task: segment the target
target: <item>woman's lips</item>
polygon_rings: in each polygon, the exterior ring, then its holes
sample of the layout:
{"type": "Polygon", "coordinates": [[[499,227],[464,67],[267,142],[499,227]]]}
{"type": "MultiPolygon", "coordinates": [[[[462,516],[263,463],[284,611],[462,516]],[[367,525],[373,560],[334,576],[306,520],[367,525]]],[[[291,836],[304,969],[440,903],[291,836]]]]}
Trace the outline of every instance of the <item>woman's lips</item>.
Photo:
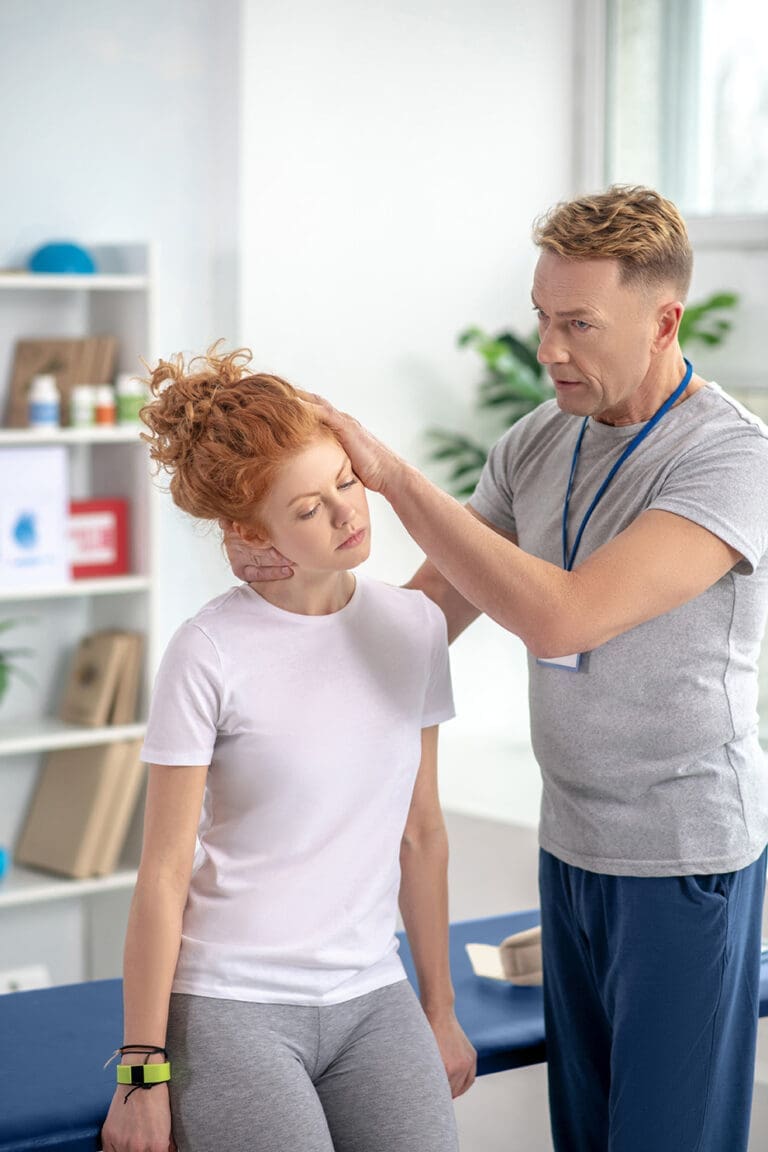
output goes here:
{"type": "Polygon", "coordinates": [[[362,528],[346,539],[342,544],[338,546],[338,550],[353,548],[360,544],[364,539],[366,532],[366,528],[362,528]]]}

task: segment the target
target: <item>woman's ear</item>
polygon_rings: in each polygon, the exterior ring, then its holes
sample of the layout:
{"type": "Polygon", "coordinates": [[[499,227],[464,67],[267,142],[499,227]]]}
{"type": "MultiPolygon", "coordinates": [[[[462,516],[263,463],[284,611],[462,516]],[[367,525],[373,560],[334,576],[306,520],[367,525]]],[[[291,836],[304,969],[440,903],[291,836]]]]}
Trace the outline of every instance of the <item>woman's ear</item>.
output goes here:
{"type": "Polygon", "coordinates": [[[272,543],[264,529],[260,526],[235,521],[231,521],[231,529],[243,543],[263,549],[272,547],[272,543]]]}

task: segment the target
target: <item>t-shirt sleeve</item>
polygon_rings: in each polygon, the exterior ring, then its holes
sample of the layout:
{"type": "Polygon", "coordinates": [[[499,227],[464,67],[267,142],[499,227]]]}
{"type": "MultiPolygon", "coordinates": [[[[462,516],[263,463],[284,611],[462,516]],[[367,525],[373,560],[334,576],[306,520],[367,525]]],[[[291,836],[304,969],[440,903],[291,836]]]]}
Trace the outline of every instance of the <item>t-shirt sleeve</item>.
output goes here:
{"type": "Polygon", "coordinates": [[[514,457],[517,439],[516,426],[512,426],[491,449],[474,492],[469,501],[471,507],[485,519],[496,527],[517,537],[517,530],[513,507],[512,472],[511,463],[514,457]]]}
{"type": "Polygon", "coordinates": [[[430,652],[430,671],[424,701],[424,706],[421,724],[422,728],[430,727],[452,718],[455,714],[450,668],[446,619],[441,609],[425,596],[430,652]]]}
{"type": "Polygon", "coordinates": [[[172,638],[163,656],[153,689],[148,724],[141,756],[145,762],[169,765],[209,765],[212,759],[221,708],[221,671],[218,653],[213,643],[201,628],[193,623],[187,622],[181,626],[172,638]]]}
{"type": "Polygon", "coordinates": [[[736,566],[736,572],[751,574],[768,548],[768,439],[756,429],[746,427],[743,432],[697,448],[684,455],[670,472],[649,508],[672,512],[704,527],[742,554],[745,560],[736,566]]]}

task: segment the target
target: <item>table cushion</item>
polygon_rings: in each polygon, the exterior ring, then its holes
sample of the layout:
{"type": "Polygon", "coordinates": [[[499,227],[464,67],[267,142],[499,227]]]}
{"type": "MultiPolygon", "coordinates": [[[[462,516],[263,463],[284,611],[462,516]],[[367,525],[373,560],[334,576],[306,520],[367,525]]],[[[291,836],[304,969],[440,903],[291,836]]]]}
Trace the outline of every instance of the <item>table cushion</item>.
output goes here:
{"type": "MultiPolygon", "coordinates": [[[[102,1066],[122,1037],[122,982],[116,979],[0,995],[0,1152],[30,1152],[55,1149],[59,1152],[94,1152],[99,1146],[99,1133],[112,1096],[115,1080],[114,1063],[106,1070],[102,1066]]],[[[483,1075],[546,1060],[541,987],[520,987],[474,976],[464,947],[467,942],[498,944],[506,936],[539,923],[538,909],[452,924],[450,934],[450,954],[458,1018],[478,1053],[478,1073],[483,1075]]],[[[763,955],[760,991],[760,1015],[768,1015],[768,955],[763,955]]],[[[410,979],[416,985],[410,949],[401,933],[401,954],[410,979]]]]}

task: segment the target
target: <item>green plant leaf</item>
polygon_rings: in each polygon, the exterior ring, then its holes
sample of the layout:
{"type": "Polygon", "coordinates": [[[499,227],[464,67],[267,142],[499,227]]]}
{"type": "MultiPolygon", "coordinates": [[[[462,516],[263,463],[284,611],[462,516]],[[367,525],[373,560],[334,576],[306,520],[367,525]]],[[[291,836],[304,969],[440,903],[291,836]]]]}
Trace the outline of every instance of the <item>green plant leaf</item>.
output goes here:
{"type": "Polygon", "coordinates": [[[537,358],[536,351],[527,343],[508,330],[498,335],[496,339],[502,342],[506,345],[513,357],[522,363],[534,376],[542,374],[543,368],[537,358]]]}
{"type": "Polygon", "coordinates": [[[439,428],[432,428],[427,430],[426,436],[436,444],[435,453],[449,452],[453,454],[460,452],[468,452],[485,456],[486,449],[475,441],[462,434],[439,428]]]}
{"type": "Polygon", "coordinates": [[[479,476],[485,461],[482,462],[474,461],[456,465],[451,471],[451,479],[456,480],[471,476],[479,476]]]}
{"type": "Polygon", "coordinates": [[[701,301],[687,306],[682,317],[679,332],[679,340],[682,347],[697,343],[711,347],[720,345],[732,328],[732,320],[730,316],[722,316],[723,311],[731,311],[737,307],[739,302],[738,294],[731,292],[717,292],[701,301]]]}
{"type": "Polygon", "coordinates": [[[470,326],[457,336],[457,346],[464,347],[475,343],[479,340],[483,340],[487,339],[486,335],[483,330],[476,326],[470,326]]]}
{"type": "MultiPolygon", "coordinates": [[[[34,687],[34,680],[26,671],[15,662],[16,657],[25,658],[34,655],[34,650],[27,647],[17,647],[6,649],[0,649],[0,700],[9,687],[12,675],[17,677],[34,687]]],[[[5,632],[24,623],[29,623],[31,619],[22,617],[0,621],[0,632],[5,632]]]]}

